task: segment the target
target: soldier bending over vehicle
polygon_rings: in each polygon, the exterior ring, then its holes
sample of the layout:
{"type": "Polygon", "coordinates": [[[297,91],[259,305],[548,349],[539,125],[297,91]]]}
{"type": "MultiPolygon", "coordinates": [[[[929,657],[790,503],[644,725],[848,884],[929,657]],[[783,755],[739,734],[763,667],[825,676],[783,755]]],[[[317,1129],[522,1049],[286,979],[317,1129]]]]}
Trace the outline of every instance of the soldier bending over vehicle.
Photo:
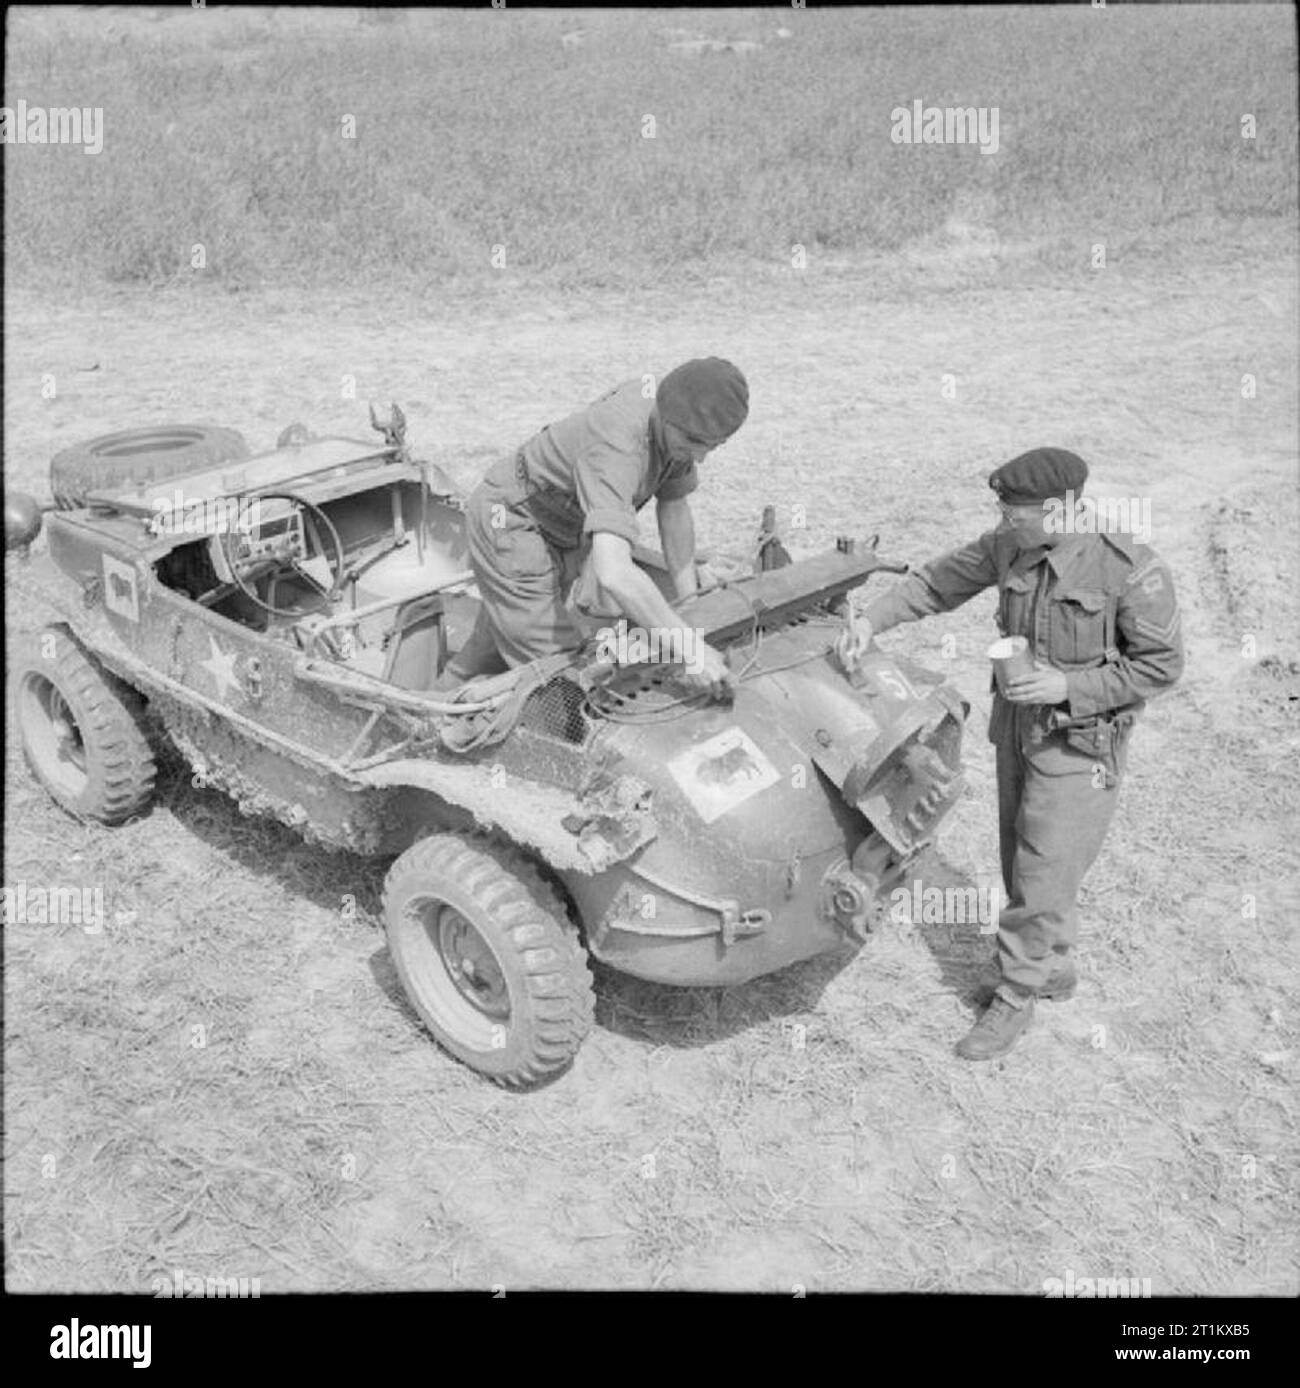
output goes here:
{"type": "Polygon", "coordinates": [[[667,374],[649,399],[636,379],[621,384],[579,411],[543,429],[513,455],[493,466],[466,502],[469,556],[483,601],[474,631],[437,681],[438,689],[577,646],[604,621],[621,616],[668,639],[678,631],[679,649],[697,652],[686,677],[717,692],[730,681],[721,653],[688,636],[683,620],[632,556],[637,533],[636,513],[654,497],[663,555],[679,603],[696,592],[694,522],[687,497],[698,486],[697,469],[708,453],[738,430],[748,412],[748,386],[742,373],[727,360],[692,359],[667,374]]]}

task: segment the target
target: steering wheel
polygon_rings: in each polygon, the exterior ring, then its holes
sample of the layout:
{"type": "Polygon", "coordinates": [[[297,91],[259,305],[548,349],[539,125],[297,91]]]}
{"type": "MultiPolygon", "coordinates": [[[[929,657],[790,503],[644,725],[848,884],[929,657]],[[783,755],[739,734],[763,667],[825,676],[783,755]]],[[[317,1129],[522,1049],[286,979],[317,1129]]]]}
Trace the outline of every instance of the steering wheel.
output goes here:
{"type": "Polygon", "coordinates": [[[282,499],[292,504],[287,516],[270,522],[261,521],[249,531],[229,530],[219,534],[218,540],[235,586],[259,608],[274,616],[295,618],[329,608],[337,598],[346,570],[346,554],[336,526],[318,505],[292,492],[262,492],[243,499],[250,504],[282,499]],[[309,606],[277,606],[260,597],[253,587],[256,581],[272,573],[295,573],[315,591],[309,606]],[[323,559],[329,571],[329,587],[308,566],[310,560],[323,559]]]}

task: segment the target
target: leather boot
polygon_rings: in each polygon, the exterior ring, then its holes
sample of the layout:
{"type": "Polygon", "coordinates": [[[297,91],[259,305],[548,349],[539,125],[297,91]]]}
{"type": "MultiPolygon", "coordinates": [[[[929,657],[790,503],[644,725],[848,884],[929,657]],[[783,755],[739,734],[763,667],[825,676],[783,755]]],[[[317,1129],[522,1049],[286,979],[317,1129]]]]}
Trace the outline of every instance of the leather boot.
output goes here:
{"type": "Polygon", "coordinates": [[[1027,996],[1021,1006],[1015,1006],[1000,994],[995,994],[988,1007],[966,1036],[956,1046],[957,1055],[969,1060],[988,1060],[1008,1053],[1033,1020],[1034,999],[1027,996]]]}

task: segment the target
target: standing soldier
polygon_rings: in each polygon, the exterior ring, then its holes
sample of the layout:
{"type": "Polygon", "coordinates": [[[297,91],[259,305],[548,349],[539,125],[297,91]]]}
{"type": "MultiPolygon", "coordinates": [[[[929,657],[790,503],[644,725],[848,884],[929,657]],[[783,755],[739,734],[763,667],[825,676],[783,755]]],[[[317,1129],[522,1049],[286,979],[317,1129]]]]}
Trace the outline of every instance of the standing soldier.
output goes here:
{"type": "MultiPolygon", "coordinates": [[[[581,410],[541,430],[516,453],[493,466],[466,502],[468,554],[483,598],[476,627],[437,683],[440,688],[581,645],[584,619],[614,611],[691,651],[694,637],[651,578],[632,561],[638,510],[654,497],[664,560],[679,603],[696,592],[694,523],[688,496],[698,485],[697,467],[744,423],[748,409],[748,383],[735,365],[718,357],[691,360],[666,374],[651,397],[636,378],[617,386],[581,410]]],[[[731,679],[722,654],[699,641],[685,678],[719,692],[731,679]]]]}
{"type": "Polygon", "coordinates": [[[988,735],[996,748],[1001,863],[1007,901],[998,929],[1000,975],[986,1010],[955,1049],[967,1060],[992,1059],[1009,1051],[1031,1022],[1035,997],[1066,999],[1074,993],[1077,975],[1068,955],[1077,938],[1076,898],[1080,883],[1099,852],[1116,806],[1131,729],[1147,698],[1173,685],[1184,669],[1179,612],[1169,568],[1149,548],[1120,533],[1080,533],[1060,520],[1071,511],[1088,475],[1084,460],[1062,448],[1038,448],[1015,458],[990,474],[1002,522],[975,540],[932,561],[869,605],[840,643],[841,657],[851,665],[874,635],[902,622],[953,609],[995,583],[1000,593],[998,624],[1002,635],[1027,637],[1036,669],[1011,681],[1004,697],[995,687],[988,735]]]}

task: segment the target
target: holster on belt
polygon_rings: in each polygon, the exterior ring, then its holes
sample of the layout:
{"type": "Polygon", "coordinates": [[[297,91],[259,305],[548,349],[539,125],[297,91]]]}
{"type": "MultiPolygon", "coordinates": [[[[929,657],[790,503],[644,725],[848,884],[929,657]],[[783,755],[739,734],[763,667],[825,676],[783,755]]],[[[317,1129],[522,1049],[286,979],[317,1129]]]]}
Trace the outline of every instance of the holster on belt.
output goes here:
{"type": "Polygon", "coordinates": [[[1090,757],[1104,768],[1107,788],[1112,787],[1118,782],[1120,753],[1137,717],[1136,710],[1123,709],[1081,718],[1070,718],[1062,709],[1049,710],[1045,723],[1048,733],[1062,732],[1069,747],[1090,757]]]}

